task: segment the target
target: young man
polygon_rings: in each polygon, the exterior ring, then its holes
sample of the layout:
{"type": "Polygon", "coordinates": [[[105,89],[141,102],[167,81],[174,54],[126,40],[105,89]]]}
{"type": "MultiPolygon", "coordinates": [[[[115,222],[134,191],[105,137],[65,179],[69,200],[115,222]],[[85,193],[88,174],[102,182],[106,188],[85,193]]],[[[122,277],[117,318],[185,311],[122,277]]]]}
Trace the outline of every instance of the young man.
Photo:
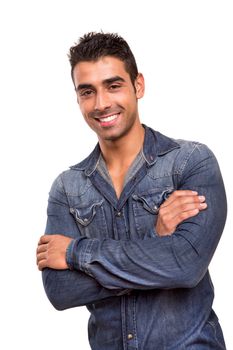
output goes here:
{"type": "Polygon", "coordinates": [[[70,59],[74,84],[78,103],[85,120],[98,136],[98,143],[93,152],[84,160],[59,176],[53,184],[49,198],[46,234],[40,238],[37,250],[37,267],[43,271],[43,282],[48,297],[56,309],[61,310],[82,305],[86,305],[91,314],[89,324],[89,340],[92,350],[120,350],[124,349],[153,350],[190,350],[225,349],[222,333],[217,317],[212,309],[214,293],[208,267],[222,233],[226,217],[226,201],[224,187],[217,162],[213,154],[206,146],[199,143],[171,139],[140,123],[137,101],[144,95],[144,78],[138,71],[134,57],[127,43],[116,34],[90,33],[80,39],[79,43],[70,49],[70,59]]]}

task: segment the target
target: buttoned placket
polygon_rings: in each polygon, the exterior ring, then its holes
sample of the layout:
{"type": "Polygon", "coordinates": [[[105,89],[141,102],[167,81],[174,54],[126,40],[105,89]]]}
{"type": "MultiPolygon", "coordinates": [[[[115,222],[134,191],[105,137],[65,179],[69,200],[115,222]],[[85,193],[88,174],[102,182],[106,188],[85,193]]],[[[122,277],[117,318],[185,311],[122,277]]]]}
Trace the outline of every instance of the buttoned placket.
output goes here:
{"type": "MultiPolygon", "coordinates": [[[[135,296],[128,292],[127,294],[121,297],[121,305],[122,327],[124,350],[130,349],[134,350],[138,349],[137,343],[136,324],[136,301],[135,296]]],[[[115,210],[115,218],[114,222],[118,233],[118,237],[122,237],[128,231],[126,226],[127,222],[125,216],[125,208],[123,207],[121,211],[115,210]]],[[[127,238],[129,237],[124,237],[127,238]]]]}
{"type": "MultiPolygon", "coordinates": [[[[127,201],[129,198],[138,182],[146,175],[147,169],[146,163],[143,161],[142,166],[139,171],[136,172],[134,171],[130,174],[129,179],[123,190],[121,195],[119,199],[118,199],[112,186],[111,185],[111,181],[106,181],[107,179],[103,178],[97,170],[90,175],[90,179],[94,185],[108,201],[112,205],[113,221],[113,225],[116,239],[129,239],[129,230],[127,216],[128,216],[127,207],[127,201]]],[[[136,296],[132,293],[132,295],[129,291],[126,295],[121,296],[121,306],[122,328],[123,342],[124,346],[124,350],[130,349],[134,350],[138,349],[138,345],[136,325],[136,296]]]]}
{"type": "MultiPolygon", "coordinates": [[[[126,203],[136,185],[145,175],[148,170],[145,163],[138,172],[132,176],[124,188],[119,200],[117,198],[113,193],[113,189],[109,182],[105,181],[98,172],[95,172],[90,178],[92,182],[105,197],[112,205],[114,215],[113,216],[113,223],[115,235],[119,239],[129,239],[128,232],[129,230],[127,218],[127,207],[126,203]],[[105,185],[103,187],[103,180],[105,185]]],[[[136,321],[137,317],[136,312],[136,296],[132,293],[129,292],[125,295],[121,296],[121,306],[122,328],[123,342],[124,346],[124,350],[137,350],[138,348],[137,332],[136,321]]]]}
{"type": "Polygon", "coordinates": [[[136,297],[133,292],[132,294],[128,293],[130,294],[125,295],[125,316],[126,314],[125,331],[124,330],[125,337],[124,342],[126,346],[125,348],[128,350],[133,349],[135,350],[138,349],[137,329],[136,318],[136,297]]]}

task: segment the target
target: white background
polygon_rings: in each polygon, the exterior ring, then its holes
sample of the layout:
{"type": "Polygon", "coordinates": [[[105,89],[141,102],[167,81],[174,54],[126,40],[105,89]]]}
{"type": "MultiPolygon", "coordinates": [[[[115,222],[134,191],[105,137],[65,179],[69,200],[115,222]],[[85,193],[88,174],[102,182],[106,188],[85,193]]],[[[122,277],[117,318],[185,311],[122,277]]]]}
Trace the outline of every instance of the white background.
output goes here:
{"type": "Polygon", "coordinates": [[[222,170],[228,196],[229,207],[227,224],[221,241],[210,267],[216,293],[214,307],[219,317],[229,349],[233,349],[232,328],[232,225],[232,204],[233,200],[232,173],[232,126],[233,108],[232,104],[233,90],[233,14],[232,1],[199,0],[123,1],[33,0],[2,0],[0,6],[0,63],[1,169],[1,300],[1,349],[57,349],[89,349],[86,332],[88,315],[84,307],[61,312],[54,310],[45,296],[40,275],[35,264],[35,253],[37,242],[45,227],[47,198],[52,181],[62,171],[79,161],[90,152],[96,141],[95,135],[85,125],[77,105],[70,76],[70,69],[67,57],[68,48],[85,32],[102,30],[119,33],[128,41],[137,60],[139,70],[144,73],[146,84],[146,96],[140,102],[140,115],[143,122],[172,137],[196,140],[206,143],[216,154],[222,170]]]}

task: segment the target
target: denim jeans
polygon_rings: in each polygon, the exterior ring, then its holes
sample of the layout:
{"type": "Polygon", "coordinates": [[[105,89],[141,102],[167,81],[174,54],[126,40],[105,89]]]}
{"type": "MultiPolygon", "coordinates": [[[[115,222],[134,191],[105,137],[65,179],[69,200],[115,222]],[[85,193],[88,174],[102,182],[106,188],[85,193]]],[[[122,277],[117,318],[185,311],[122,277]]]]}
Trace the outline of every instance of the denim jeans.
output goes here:
{"type": "Polygon", "coordinates": [[[224,339],[217,317],[212,308],[214,290],[208,270],[209,264],[222,234],[226,217],[226,199],[224,187],[218,164],[214,155],[205,145],[199,143],[171,139],[145,126],[145,138],[143,148],[144,163],[134,176],[127,183],[118,199],[111,185],[98,172],[97,167],[100,151],[99,144],[85,160],[58,176],[51,188],[48,205],[48,215],[46,234],[63,234],[73,238],[67,250],[67,262],[70,269],[61,271],[47,269],[43,270],[43,280],[46,293],[52,304],[59,310],[85,305],[91,313],[88,326],[90,346],[94,350],[216,350],[225,349],[224,339]],[[182,222],[171,236],[160,237],[155,229],[159,207],[173,191],[183,189],[193,190],[206,197],[208,208],[197,215],[182,222]]]}

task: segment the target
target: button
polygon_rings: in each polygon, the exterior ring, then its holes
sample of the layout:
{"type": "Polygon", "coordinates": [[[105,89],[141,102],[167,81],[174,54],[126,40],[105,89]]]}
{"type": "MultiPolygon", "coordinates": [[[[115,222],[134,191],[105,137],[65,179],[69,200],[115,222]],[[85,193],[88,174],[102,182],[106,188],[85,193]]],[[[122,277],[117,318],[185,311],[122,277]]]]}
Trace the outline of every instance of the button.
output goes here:
{"type": "Polygon", "coordinates": [[[121,216],[121,212],[117,212],[116,214],[119,218],[121,216]]]}
{"type": "Polygon", "coordinates": [[[133,334],[129,333],[127,336],[128,340],[132,340],[133,338],[133,334]]]}

